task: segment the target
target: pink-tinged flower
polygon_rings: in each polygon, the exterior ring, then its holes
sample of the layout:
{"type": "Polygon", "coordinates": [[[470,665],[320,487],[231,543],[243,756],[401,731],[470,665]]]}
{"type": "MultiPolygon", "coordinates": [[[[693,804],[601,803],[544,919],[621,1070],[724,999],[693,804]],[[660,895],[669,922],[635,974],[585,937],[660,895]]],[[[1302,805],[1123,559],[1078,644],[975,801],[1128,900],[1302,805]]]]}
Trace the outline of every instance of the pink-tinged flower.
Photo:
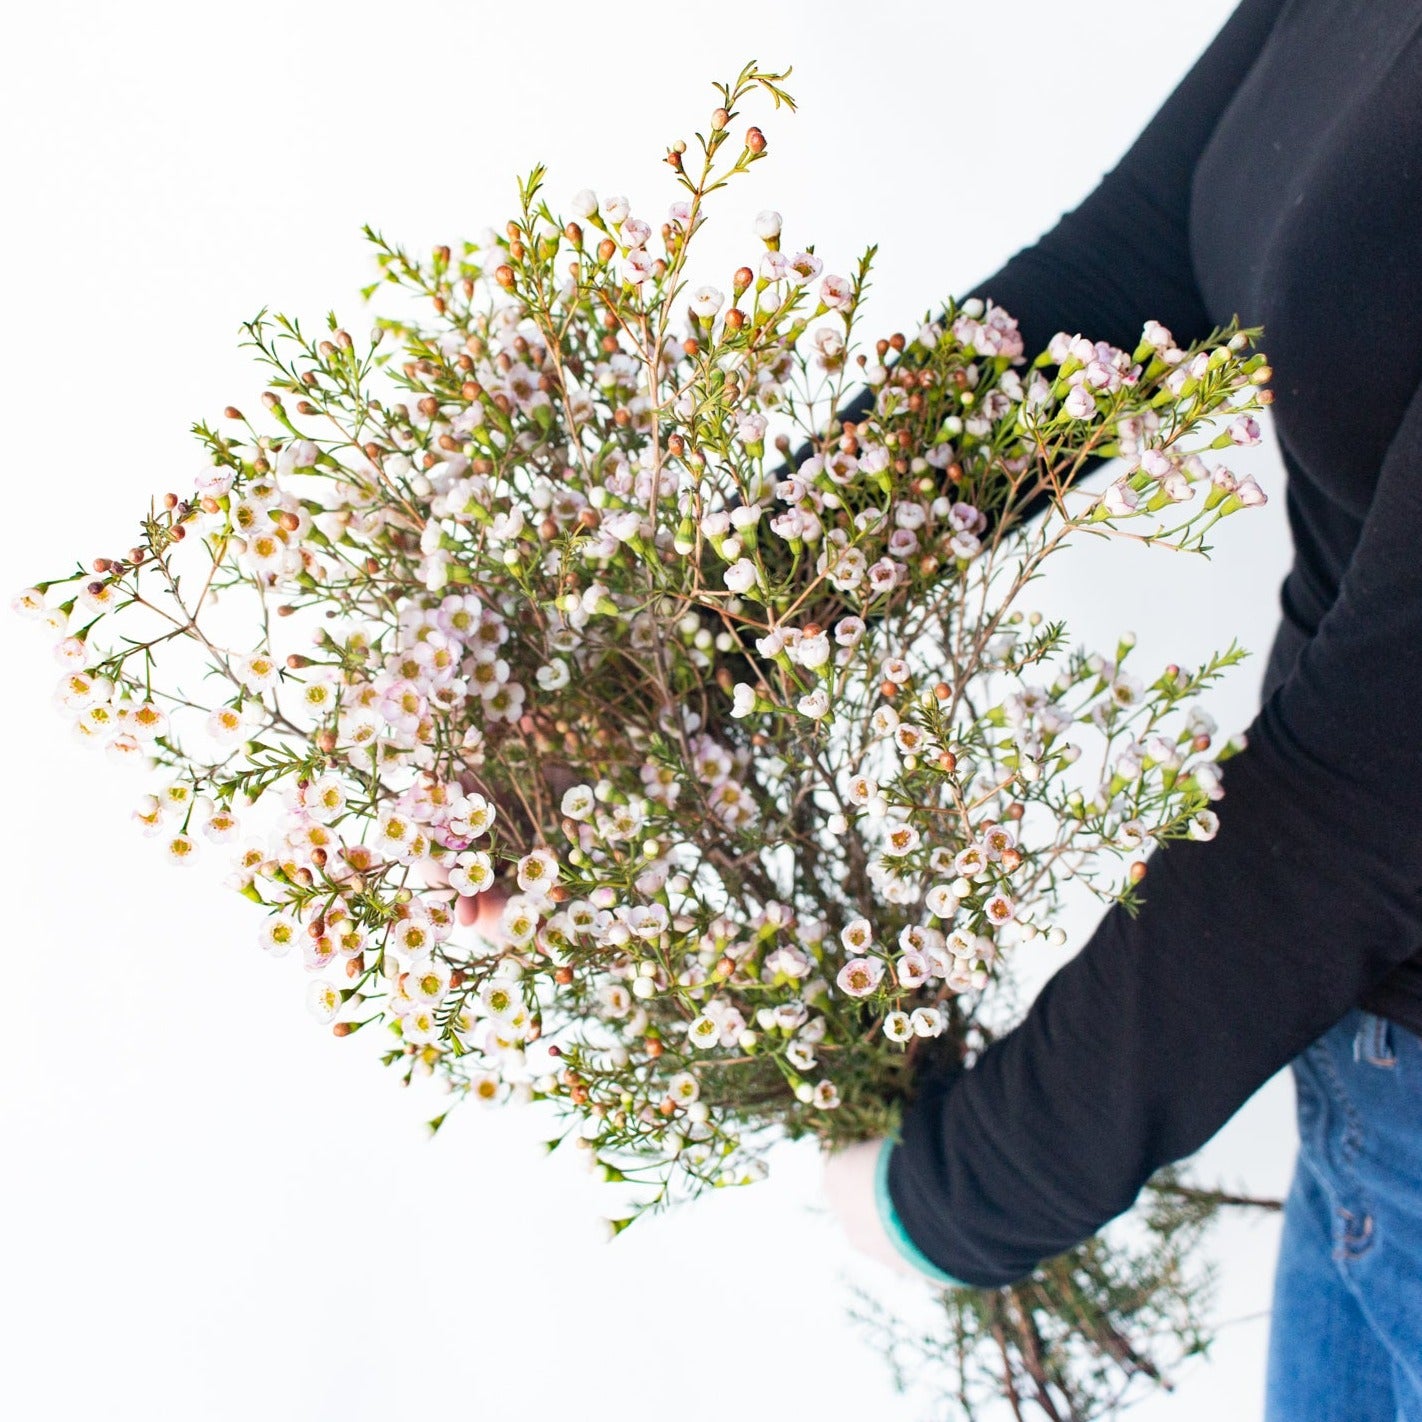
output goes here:
{"type": "Polygon", "coordinates": [[[979,533],[986,527],[986,517],[976,507],[966,502],[954,502],[948,512],[948,523],[955,532],[979,533]]]}
{"type": "Polygon", "coordinates": [[[853,648],[864,637],[868,625],[858,616],[849,616],[839,620],[835,625],[834,634],[836,644],[845,648],[853,648]]]}
{"type": "Polygon", "coordinates": [[[307,1008],[318,1021],[325,1023],[333,1021],[342,1003],[340,992],[333,984],[319,980],[311,983],[307,991],[307,1008]]]}
{"type": "Polygon", "coordinates": [[[451,971],[447,965],[432,958],[423,959],[412,965],[403,982],[404,991],[415,1002],[427,1005],[436,1005],[442,1001],[450,985],[451,971]]]}
{"type": "Polygon", "coordinates": [[[1085,384],[1075,384],[1064,401],[1064,410],[1072,419],[1088,419],[1096,415],[1096,403],[1090,390],[1085,384]]]}
{"type": "Polygon", "coordinates": [[[821,284],[821,298],[825,305],[833,309],[842,310],[847,309],[851,302],[853,289],[852,284],[847,278],[832,274],[826,276],[821,284]]]}
{"type": "Polygon", "coordinates": [[[911,950],[901,955],[896,965],[896,974],[899,984],[907,989],[914,989],[921,985],[929,975],[930,965],[925,954],[916,950],[911,950]]]}
{"type": "Polygon", "coordinates": [[[651,226],[643,220],[629,217],[622,225],[621,236],[629,247],[637,247],[644,246],[651,234],[651,226]]]}
{"type": "Polygon", "coordinates": [[[1235,495],[1244,507],[1255,507],[1264,505],[1267,501],[1267,496],[1252,476],[1246,476],[1238,485],[1235,491],[1235,495]]]}
{"type": "Polygon", "coordinates": [[[630,201],[625,195],[615,195],[604,200],[602,208],[606,220],[616,226],[621,224],[628,217],[630,210],[630,201]]]}
{"type": "Polygon", "coordinates": [[[1191,819],[1188,829],[1188,836],[1191,840],[1202,841],[1212,840],[1217,834],[1219,827],[1219,817],[1215,812],[1208,810],[1201,810],[1191,819]]]}
{"type": "Polygon", "coordinates": [[[922,1037],[935,1037],[941,1035],[946,1028],[946,1019],[938,1009],[929,1007],[922,1007],[913,1011],[910,1016],[911,1025],[915,1035],[922,1037]]]}
{"type": "Polygon", "coordinates": [[[830,659],[831,649],[828,635],[822,631],[814,636],[802,637],[796,645],[794,653],[795,658],[801,665],[813,670],[825,665],[830,659]]]}
{"type": "Polygon", "coordinates": [[[768,426],[768,418],[759,412],[740,415],[736,422],[736,435],[741,442],[748,445],[762,443],[768,426]]]}
{"type": "Polygon", "coordinates": [[[1139,468],[1153,478],[1160,479],[1168,475],[1174,467],[1170,457],[1161,449],[1152,447],[1142,451],[1139,457],[1139,468]]]}
{"type": "Polygon", "coordinates": [[[1247,447],[1257,445],[1261,439],[1260,427],[1255,419],[1249,416],[1241,416],[1231,423],[1229,430],[1230,437],[1234,444],[1247,447]]]}
{"type": "Polygon", "coordinates": [[[1015,907],[1012,901],[1005,895],[999,893],[990,897],[983,906],[983,912],[988,921],[995,925],[1000,925],[1010,922],[1015,916],[1015,907]]]}
{"type": "Polygon", "coordinates": [[[179,867],[193,863],[197,853],[197,843],[188,835],[180,833],[174,836],[166,845],[166,857],[169,863],[179,867]]]}
{"type": "Polygon", "coordinates": [[[20,615],[32,618],[39,618],[44,616],[48,610],[46,605],[44,592],[38,588],[28,587],[15,594],[11,601],[11,609],[20,615]]]}
{"type": "Polygon", "coordinates": [[[1170,348],[1174,346],[1174,338],[1170,330],[1157,321],[1152,320],[1146,322],[1142,332],[1141,342],[1159,350],[1170,348]]]}
{"type": "Polygon", "coordinates": [[[776,282],[786,279],[790,274],[790,268],[789,261],[785,254],[778,251],[768,251],[761,257],[760,268],[760,277],[768,282],[776,282]]]}
{"type": "Polygon", "coordinates": [[[559,870],[557,856],[546,847],[532,851],[517,862],[516,876],[519,887],[526,892],[537,889],[545,891],[551,886],[557,883],[559,870]]]}
{"type": "Polygon", "coordinates": [[[1136,509],[1140,498],[1125,480],[1118,480],[1109,486],[1102,496],[1101,503],[1110,515],[1119,517],[1128,515],[1136,509]]]}
{"type": "Polygon", "coordinates": [[[788,276],[801,283],[806,283],[818,277],[823,268],[823,262],[816,255],[806,252],[797,252],[789,260],[788,276]]]}
{"type": "Polygon", "coordinates": [[[1123,673],[1113,678],[1110,687],[1110,698],[1116,706],[1122,709],[1129,709],[1139,704],[1144,689],[1143,684],[1139,679],[1123,673]]]}
{"type": "Polygon", "coordinates": [[[699,318],[708,320],[714,317],[725,302],[724,293],[714,286],[704,285],[697,288],[690,301],[690,308],[693,314],[699,318]]]}
{"type": "Polygon", "coordinates": [[[866,918],[859,918],[852,921],[843,928],[840,935],[843,945],[852,952],[861,954],[871,946],[873,939],[872,926],[866,918]]]}
{"type": "Polygon", "coordinates": [[[959,900],[950,884],[940,883],[930,888],[925,897],[925,905],[929,913],[941,919],[952,919],[958,912],[959,900]]]}
{"type": "Polygon", "coordinates": [[[964,878],[971,879],[985,872],[988,861],[986,854],[980,846],[971,845],[958,853],[954,859],[954,866],[957,873],[964,878]]]}
{"type": "Polygon", "coordinates": [[[889,1040],[900,1043],[907,1041],[913,1034],[912,1024],[909,1016],[906,1012],[896,1010],[887,1014],[883,1023],[883,1033],[889,1040]]]}
{"type": "Polygon", "coordinates": [[[53,649],[54,658],[64,666],[77,670],[83,670],[91,659],[85,640],[76,636],[68,636],[56,643],[53,649]]]}
{"type": "Polygon", "coordinates": [[[828,694],[824,688],[816,688],[811,692],[799,698],[796,703],[799,713],[811,719],[823,719],[829,712],[830,706],[828,694]]]}
{"type": "Polygon", "coordinates": [[[742,558],[731,564],[726,570],[723,576],[726,587],[734,593],[741,594],[746,592],[756,585],[757,577],[755,565],[748,559],[742,558]]]}
{"type": "Polygon", "coordinates": [[[212,466],[201,469],[195,477],[194,483],[196,492],[200,495],[215,498],[221,498],[229,492],[233,484],[234,474],[230,468],[212,466]]]}
{"type": "Polygon", "coordinates": [[[655,259],[644,247],[636,247],[629,251],[623,260],[622,268],[624,281],[631,285],[639,285],[652,275],[655,259]]]}
{"type": "Polygon", "coordinates": [[[217,845],[228,845],[237,834],[237,816],[227,809],[217,809],[203,822],[202,829],[203,836],[217,845]]]}
{"type": "Polygon", "coordinates": [[[872,595],[876,595],[891,591],[900,579],[900,565],[887,558],[883,558],[875,561],[866,571],[872,595]]]}
{"type": "Polygon", "coordinates": [[[861,998],[873,993],[884,976],[884,965],[876,959],[854,958],[847,961],[837,974],[836,983],[843,992],[852,997],[861,998]]]}

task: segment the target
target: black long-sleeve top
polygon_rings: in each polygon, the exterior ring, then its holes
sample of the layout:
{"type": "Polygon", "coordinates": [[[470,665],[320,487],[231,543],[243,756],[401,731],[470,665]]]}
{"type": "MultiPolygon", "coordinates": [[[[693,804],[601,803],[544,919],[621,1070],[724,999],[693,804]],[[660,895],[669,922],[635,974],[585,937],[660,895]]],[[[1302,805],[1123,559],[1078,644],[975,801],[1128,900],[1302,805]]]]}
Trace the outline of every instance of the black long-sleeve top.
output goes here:
{"type": "Polygon", "coordinates": [[[954,1278],[988,1287],[1015,1281],[1124,1211],[1156,1168],[1194,1152],[1273,1074],[1356,1005],[1422,1032],[1422,0],[1245,0],[1113,171],[1049,233],[975,288],[1018,317],[1030,353],[1061,329],[1133,349],[1146,319],[1160,319],[1183,345],[1234,317],[1265,327],[1295,560],[1281,593],[1283,618],[1246,750],[1225,763],[1218,837],[1172,844],[1154,855],[1138,917],[1113,908],[1078,955],[1051,978],[1022,1022],[957,1077],[925,1080],[888,1159],[888,1198],[913,1244],[954,1278]]]}

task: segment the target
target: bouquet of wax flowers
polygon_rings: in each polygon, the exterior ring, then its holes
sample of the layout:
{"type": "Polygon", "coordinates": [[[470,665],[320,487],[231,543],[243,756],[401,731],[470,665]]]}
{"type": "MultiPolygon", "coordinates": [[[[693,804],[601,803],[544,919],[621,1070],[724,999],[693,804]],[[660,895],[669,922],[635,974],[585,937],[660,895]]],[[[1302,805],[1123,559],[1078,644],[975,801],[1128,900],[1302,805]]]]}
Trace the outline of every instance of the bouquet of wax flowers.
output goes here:
{"type": "MultiPolygon", "coordinates": [[[[1198,695],[1244,653],[1232,646],[1196,668],[1137,666],[1128,634],[1106,652],[1073,646],[1064,625],[1020,604],[1053,552],[1086,534],[1203,552],[1212,525],[1264,497],[1209,456],[1255,440],[1269,372],[1248,331],[1231,328],[1184,350],[1154,322],[1130,351],[1067,332],[1029,353],[1009,312],[980,300],[950,306],[915,333],[861,345],[857,326],[874,248],[842,272],[784,243],[778,213],[757,215],[745,263],[718,287],[690,264],[712,195],[766,156],[764,133],[734,129],[738,105],[755,94],[789,106],[782,78],[750,66],[724,87],[705,133],[665,154],[680,196],[657,223],[584,190],[556,215],[534,169],[504,229],[418,259],[369,230],[381,278],[410,299],[363,339],[263,313],[244,328],[267,381],[261,411],[195,427],[207,455],[190,490],[153,504],[132,548],[26,590],[17,601],[57,634],[60,704],[78,736],[153,774],[134,815],[172,864],[227,860],[265,950],[300,960],[312,1010],[340,1036],[376,1037],[399,1073],[438,1075],[456,1100],[541,1099],[630,1201],[618,1225],[698,1189],[754,1181],[773,1142],[809,1135],[831,1145],[886,1133],[925,1053],[968,1059],[1003,1028],[1014,947],[1065,936],[1052,921],[1068,881],[1108,902],[1133,898],[1152,843],[1214,834],[1222,746],[1198,695]],[[1077,488],[1083,469],[1119,459],[1105,489],[1077,488]],[[874,392],[860,420],[836,415],[853,386],[874,392]]],[[[997,1388],[1085,1417],[1132,1379],[1158,1377],[1161,1344],[1198,1344],[1197,1293],[1183,1265],[1216,1199],[1169,1176],[1147,1193],[1132,1241],[1094,1240],[1013,1290],[948,1295],[943,1346],[966,1398],[983,1358],[997,1388]]]]}

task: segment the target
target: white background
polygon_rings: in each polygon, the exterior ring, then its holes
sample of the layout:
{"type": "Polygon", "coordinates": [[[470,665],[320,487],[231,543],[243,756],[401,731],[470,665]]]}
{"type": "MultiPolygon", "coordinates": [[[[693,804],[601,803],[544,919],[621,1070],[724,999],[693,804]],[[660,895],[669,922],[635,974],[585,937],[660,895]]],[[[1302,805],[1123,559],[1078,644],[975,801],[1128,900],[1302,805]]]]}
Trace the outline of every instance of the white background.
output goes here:
{"type": "MultiPolygon", "coordinates": [[[[369,1034],[338,1043],[304,1013],[301,969],[257,951],[258,909],[221,887],[217,857],[180,879],[127,821],[143,780],[74,745],[47,699],[57,673],[42,632],[7,617],[3,732],[11,786],[3,819],[10,993],[0,1036],[1,1357],[11,1415],[28,1419],[366,1419],[402,1415],[616,1418],[656,1411],[691,1422],[728,1416],[921,1419],[926,1408],[895,1397],[879,1360],[844,1319],[849,1254],[821,1214],[814,1150],[786,1149],[766,1185],[716,1198],[604,1245],[596,1225],[608,1201],[570,1159],[541,1157],[531,1115],[462,1109],[430,1143],[420,1125],[443,1101],[384,1072],[369,1034]]],[[[5,83],[3,403],[9,524],[2,581],[12,589],[129,545],[150,494],[189,488],[200,459],[186,426],[260,393],[236,327],[265,304],[317,322],[331,306],[363,330],[357,287],[373,278],[362,221],[419,250],[500,224],[514,211],[515,175],[544,160],[555,207],[582,186],[627,193],[653,224],[677,193],[660,159],[668,142],[706,123],[716,79],[750,59],[794,68],[799,115],[752,107],[773,155],[712,210],[719,281],[757,249],[747,223],[758,207],[780,208],[792,246],[812,240],[833,271],[880,242],[868,330],[906,326],[1032,239],[1109,167],[1232,8],[1222,0],[1186,6],[882,4],[487,5],[473,2],[166,5],[31,5],[9,20],[5,83]]],[[[1214,703],[1229,729],[1251,717],[1286,556],[1278,462],[1267,448],[1247,463],[1276,497],[1267,509],[1225,524],[1214,563],[1121,551],[1065,563],[1038,599],[1102,646],[1128,625],[1141,635],[1141,665],[1191,661],[1236,633],[1258,653],[1214,703]]],[[[1134,1414],[1144,1422],[1258,1415],[1275,1221],[1219,1232],[1224,1320],[1215,1353],[1134,1414]]],[[[1275,1080],[1207,1148],[1206,1173],[1264,1193],[1284,1190],[1294,1152],[1288,1084],[1275,1080]]]]}

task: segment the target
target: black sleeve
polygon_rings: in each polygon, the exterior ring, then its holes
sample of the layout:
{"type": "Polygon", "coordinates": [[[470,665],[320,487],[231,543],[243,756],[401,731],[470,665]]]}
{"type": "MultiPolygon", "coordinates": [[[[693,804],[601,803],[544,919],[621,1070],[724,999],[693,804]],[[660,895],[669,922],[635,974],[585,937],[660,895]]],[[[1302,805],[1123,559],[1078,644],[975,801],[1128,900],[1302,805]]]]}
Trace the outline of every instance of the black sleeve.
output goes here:
{"type": "MultiPolygon", "coordinates": [[[[889,1164],[889,1195],[900,1222],[928,1258],[955,1277],[988,1287],[1010,1282],[1085,1238],[1130,1206],[1153,1171],[1198,1149],[1267,1080],[1422,945],[1422,761],[1414,740],[1422,714],[1422,396],[1418,394],[1387,455],[1373,505],[1336,602],[1291,673],[1254,719],[1248,748],[1225,765],[1220,834],[1210,843],[1179,842],[1153,856],[1138,916],[1113,908],[1077,957],[1052,978],[1020,1026],[986,1050],[971,1071],[927,1081],[907,1113],[889,1164]]],[[[1208,334],[1211,324],[1191,271],[1186,225],[1193,163],[1263,44],[1283,0],[1245,0],[1120,163],[1081,206],[977,288],[1018,316],[1030,352],[1063,328],[1130,348],[1147,318],[1163,321],[1182,344],[1208,334]]]]}
{"type": "Polygon", "coordinates": [[[910,1107],[889,1168],[890,1198],[907,1232],[928,1257],[956,1277],[989,1286],[1010,1282],[1089,1235],[1129,1206],[1153,1170],[1195,1151],[1271,1076],[1357,1004],[1393,967],[1422,949],[1422,767],[1416,736],[1422,715],[1422,393],[1419,388],[1385,458],[1377,493],[1334,606],[1250,727],[1248,748],[1225,763],[1219,833],[1212,842],[1175,842],[1152,857],[1138,918],[1113,907],[1084,949],[1049,981],[1021,1025],[988,1049],[972,1069],[923,1093],[910,1107]]]}
{"type": "MultiPolygon", "coordinates": [[[[1188,216],[1193,169],[1223,110],[1262,47],[1284,0],[1244,0],[1120,161],[1079,206],[1062,216],[1052,229],[958,299],[989,298],[1017,319],[1029,359],[1045,349],[1058,330],[1132,350],[1138,344],[1144,322],[1154,319],[1169,328],[1182,348],[1209,335],[1214,327],[1196,283],[1189,250],[1188,216]]],[[[865,386],[836,412],[841,420],[859,420],[873,407],[876,391],[865,386]]],[[[796,454],[796,465],[812,452],[808,444],[796,454]]]]}
{"type": "Polygon", "coordinates": [[[969,293],[990,298],[1017,318],[1029,357],[1043,349],[1059,329],[1132,351],[1147,319],[1169,327],[1181,347],[1207,336],[1213,327],[1196,282],[1189,247],[1188,218],[1193,171],[1223,112],[1263,46],[1285,0],[1244,0],[1118,163],[1079,206],[1064,215],[1052,229],[969,293]]]}

